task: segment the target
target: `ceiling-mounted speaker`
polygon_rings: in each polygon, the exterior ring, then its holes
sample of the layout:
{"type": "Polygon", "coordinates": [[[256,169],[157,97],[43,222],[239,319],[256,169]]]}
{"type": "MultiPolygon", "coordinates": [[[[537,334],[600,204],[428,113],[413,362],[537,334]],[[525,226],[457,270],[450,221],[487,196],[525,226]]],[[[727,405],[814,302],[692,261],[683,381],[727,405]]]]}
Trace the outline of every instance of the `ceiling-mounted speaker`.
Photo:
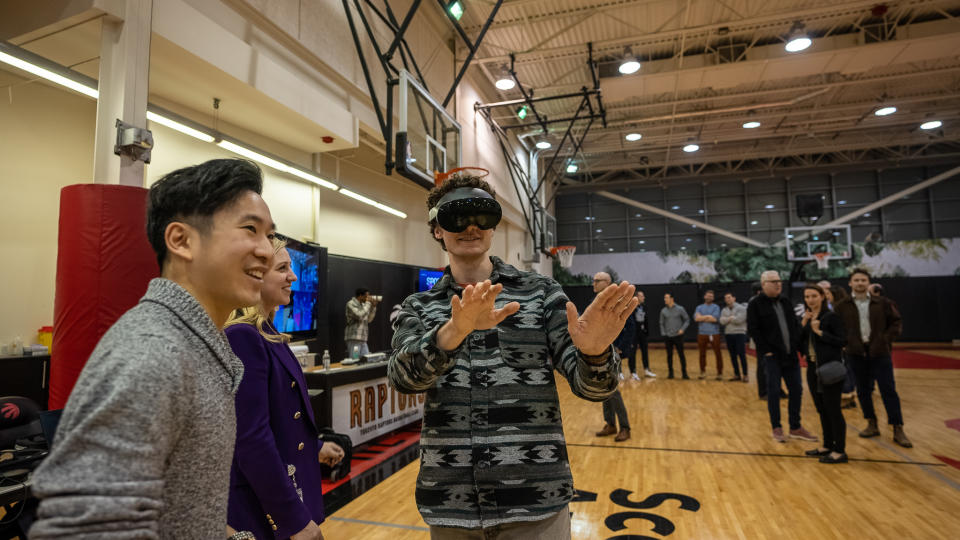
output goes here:
{"type": "Polygon", "coordinates": [[[796,208],[797,216],[802,219],[809,219],[813,221],[820,219],[823,214],[825,198],[823,194],[798,194],[796,197],[796,208]]]}

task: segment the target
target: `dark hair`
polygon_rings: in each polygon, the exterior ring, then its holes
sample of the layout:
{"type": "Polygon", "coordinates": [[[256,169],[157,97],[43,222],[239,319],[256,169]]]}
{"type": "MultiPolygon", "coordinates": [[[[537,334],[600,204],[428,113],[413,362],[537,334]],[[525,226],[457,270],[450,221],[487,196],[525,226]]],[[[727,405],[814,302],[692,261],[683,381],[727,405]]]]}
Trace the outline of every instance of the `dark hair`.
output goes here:
{"type": "Polygon", "coordinates": [[[262,173],[258,166],[248,160],[234,159],[215,159],[197,165],[176,170],[165,175],[149,188],[146,222],[147,237],[157,256],[157,262],[162,272],[167,255],[165,232],[171,222],[179,221],[188,223],[204,233],[208,232],[212,222],[212,216],[218,211],[231,205],[245,192],[262,193],[262,173]]]}
{"type": "Polygon", "coordinates": [[[825,298],[825,292],[823,288],[818,285],[814,283],[808,283],[804,286],[804,290],[805,290],[809,289],[817,291],[821,296],[825,298]]]}
{"type": "MultiPolygon", "coordinates": [[[[494,190],[488,182],[484,181],[481,177],[469,175],[454,175],[449,178],[440,185],[434,188],[428,193],[427,206],[428,211],[434,207],[444,195],[456,189],[465,187],[482,189],[488,193],[496,200],[496,194],[494,190]]],[[[434,233],[438,225],[436,219],[428,221],[428,225],[432,237],[441,244],[442,249],[446,251],[444,240],[435,238],[434,233]]]]}
{"type": "Polygon", "coordinates": [[[761,290],[762,292],[762,283],[759,281],[757,281],[752,283],[751,288],[754,295],[758,294],[761,290]]]}
{"type": "Polygon", "coordinates": [[[736,296],[734,292],[732,291],[726,291],[723,296],[730,295],[736,299],[736,296]]]}
{"type": "Polygon", "coordinates": [[[835,286],[831,286],[830,290],[833,297],[833,304],[835,305],[849,297],[848,293],[843,287],[834,285],[835,286]]]}
{"type": "Polygon", "coordinates": [[[664,293],[664,296],[671,296],[669,297],[673,298],[673,295],[672,294],[668,292],[669,293],[664,293]]]}
{"type": "Polygon", "coordinates": [[[714,291],[712,289],[708,289],[704,292],[704,296],[705,295],[709,293],[710,294],[714,294],[714,291]]]}
{"type": "Polygon", "coordinates": [[[861,274],[865,275],[868,279],[868,280],[872,279],[870,274],[866,269],[857,267],[859,268],[854,268],[850,273],[848,277],[852,279],[853,276],[857,274],[861,274]]]}
{"type": "Polygon", "coordinates": [[[364,287],[361,287],[356,289],[355,293],[355,297],[358,297],[366,294],[369,293],[369,289],[368,289],[364,287]]]}

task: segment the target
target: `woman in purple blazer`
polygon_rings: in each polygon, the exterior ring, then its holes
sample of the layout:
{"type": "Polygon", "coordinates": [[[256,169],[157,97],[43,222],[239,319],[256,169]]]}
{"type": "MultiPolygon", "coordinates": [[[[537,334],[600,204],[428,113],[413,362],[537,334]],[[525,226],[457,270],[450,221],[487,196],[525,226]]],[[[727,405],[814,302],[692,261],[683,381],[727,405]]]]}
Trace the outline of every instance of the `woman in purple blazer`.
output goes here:
{"type": "Polygon", "coordinates": [[[269,270],[263,277],[260,305],[243,310],[229,322],[225,332],[233,350],[244,364],[244,374],[236,396],[237,436],[232,468],[228,508],[228,523],[233,529],[251,532],[258,540],[288,538],[323,539],[318,524],[324,520],[320,463],[332,465],[340,461],[344,453],[336,444],[319,440],[301,366],[286,343],[289,338],[275,330],[270,322],[277,308],[290,302],[290,285],[298,279],[291,268],[289,254],[281,241],[275,241],[275,255],[269,270]]]}

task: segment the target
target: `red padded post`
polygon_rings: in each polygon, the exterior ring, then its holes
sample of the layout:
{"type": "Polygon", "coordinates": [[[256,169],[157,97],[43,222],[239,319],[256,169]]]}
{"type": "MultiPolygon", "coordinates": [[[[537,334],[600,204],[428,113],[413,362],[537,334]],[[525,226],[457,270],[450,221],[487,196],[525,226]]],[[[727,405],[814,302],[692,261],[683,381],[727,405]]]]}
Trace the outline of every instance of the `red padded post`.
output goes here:
{"type": "Polygon", "coordinates": [[[49,393],[49,409],[58,409],[64,406],[75,383],[89,356],[102,336],[122,314],[136,304],[145,292],[149,280],[159,275],[155,255],[148,242],[145,229],[147,190],[139,187],[99,184],[80,184],[65,187],[61,190],[53,338],[49,393]]]}

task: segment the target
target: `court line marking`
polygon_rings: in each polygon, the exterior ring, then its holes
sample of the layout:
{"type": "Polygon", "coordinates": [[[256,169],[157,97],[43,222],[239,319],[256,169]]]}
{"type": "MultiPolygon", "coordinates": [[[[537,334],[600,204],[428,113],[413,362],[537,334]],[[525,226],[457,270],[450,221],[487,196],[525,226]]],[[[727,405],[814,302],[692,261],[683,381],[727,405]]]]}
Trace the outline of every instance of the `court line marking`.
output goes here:
{"type": "Polygon", "coordinates": [[[380,526],[410,530],[425,531],[429,532],[429,527],[406,525],[373,521],[334,516],[330,516],[326,519],[351,523],[380,526]]]}
{"type": "MultiPolygon", "coordinates": [[[[943,463],[930,463],[916,462],[908,455],[902,452],[881,438],[877,437],[874,443],[895,454],[907,460],[916,464],[921,465],[922,470],[929,475],[956,490],[960,491],[960,484],[947,476],[937,471],[929,469],[929,466],[939,466],[946,467],[947,465],[943,463]]],[[[848,432],[859,434],[859,430],[849,423],[847,423],[848,432]]]]}
{"type": "MultiPolygon", "coordinates": [[[[816,459],[809,456],[792,454],[782,454],[751,452],[728,451],[693,449],[649,447],[622,445],[603,445],[576,443],[569,443],[568,441],[567,446],[571,446],[593,448],[611,448],[689,453],[715,454],[722,455],[734,455],[758,457],[778,457],[802,459],[812,461],[816,461],[816,459]]],[[[919,462],[911,460],[901,454],[908,461],[889,460],[862,458],[848,458],[850,462],[879,463],[941,467],[948,466],[942,463],[924,462],[919,462]]]]}

